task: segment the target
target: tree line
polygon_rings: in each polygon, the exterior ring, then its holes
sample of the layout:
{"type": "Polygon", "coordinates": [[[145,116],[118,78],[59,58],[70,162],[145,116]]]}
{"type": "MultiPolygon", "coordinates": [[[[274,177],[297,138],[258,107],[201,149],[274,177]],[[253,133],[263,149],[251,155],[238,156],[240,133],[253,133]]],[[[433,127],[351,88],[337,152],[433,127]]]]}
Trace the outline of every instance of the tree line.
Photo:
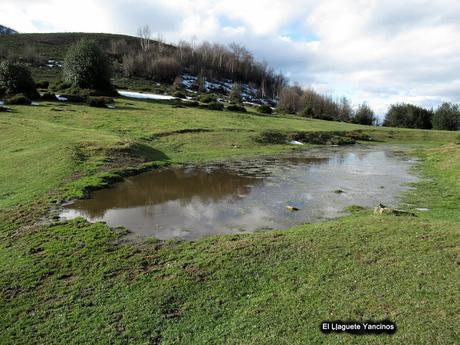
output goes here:
{"type": "Polygon", "coordinates": [[[413,105],[411,104],[403,103],[391,105],[384,118],[383,126],[407,128],[427,129],[456,130],[460,130],[460,109],[459,105],[447,102],[445,102],[435,110],[413,105]]]}
{"type": "Polygon", "coordinates": [[[115,60],[118,68],[126,77],[139,77],[151,79],[161,82],[173,82],[178,75],[186,73],[203,78],[222,80],[226,79],[239,83],[245,83],[254,88],[260,90],[260,96],[264,98],[277,98],[282,90],[287,84],[287,79],[282,73],[278,73],[265,62],[256,60],[252,53],[240,44],[234,43],[226,45],[204,41],[198,44],[182,40],[175,46],[167,44],[160,38],[152,41],[149,27],[145,26],[138,31],[140,43],[138,47],[134,47],[123,39],[113,42],[111,47],[110,54],[115,60]]]}
{"type": "Polygon", "coordinates": [[[349,122],[367,125],[373,125],[377,124],[377,119],[372,109],[365,103],[358,106],[356,110],[352,108],[351,103],[348,98],[344,97],[337,100],[329,96],[320,94],[310,88],[304,89],[297,85],[295,86],[285,87],[281,90],[278,104],[278,108],[282,111],[287,113],[300,115],[300,116],[313,118],[332,121],[336,121],[349,122]]]}

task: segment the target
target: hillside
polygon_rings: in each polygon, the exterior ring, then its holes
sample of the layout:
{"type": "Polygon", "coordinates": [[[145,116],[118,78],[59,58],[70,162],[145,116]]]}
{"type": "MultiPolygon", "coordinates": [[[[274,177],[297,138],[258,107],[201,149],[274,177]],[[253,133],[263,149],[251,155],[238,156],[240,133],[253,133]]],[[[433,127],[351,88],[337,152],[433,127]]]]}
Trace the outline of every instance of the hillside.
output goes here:
{"type": "MultiPolygon", "coordinates": [[[[95,41],[109,58],[113,73],[113,80],[115,84],[133,89],[144,89],[144,91],[153,91],[151,87],[160,85],[171,86],[177,77],[182,75],[186,78],[192,77],[207,82],[221,82],[230,83],[237,82],[255,90],[260,90],[260,94],[267,99],[275,97],[286,83],[286,79],[281,73],[277,73],[265,63],[256,60],[252,54],[244,47],[236,44],[224,45],[207,42],[203,42],[197,45],[183,41],[177,47],[164,42],[121,35],[90,33],[48,33],[44,34],[20,34],[0,37],[0,59],[7,59],[11,61],[18,61],[28,65],[36,81],[54,81],[59,79],[64,56],[70,46],[83,38],[95,41]]],[[[223,87],[222,92],[229,92],[223,87]]]]}
{"type": "Polygon", "coordinates": [[[10,35],[17,34],[18,32],[12,29],[2,25],[0,25],[0,36],[6,35],[10,35]]]}
{"type": "Polygon", "coordinates": [[[112,40],[124,39],[131,45],[139,45],[139,40],[135,37],[124,35],[97,33],[22,33],[17,35],[8,35],[0,37],[0,58],[6,58],[9,54],[19,56],[23,54],[26,48],[32,50],[40,57],[46,59],[56,59],[62,61],[67,50],[70,46],[83,38],[90,39],[96,41],[103,50],[110,50],[112,40]]]}

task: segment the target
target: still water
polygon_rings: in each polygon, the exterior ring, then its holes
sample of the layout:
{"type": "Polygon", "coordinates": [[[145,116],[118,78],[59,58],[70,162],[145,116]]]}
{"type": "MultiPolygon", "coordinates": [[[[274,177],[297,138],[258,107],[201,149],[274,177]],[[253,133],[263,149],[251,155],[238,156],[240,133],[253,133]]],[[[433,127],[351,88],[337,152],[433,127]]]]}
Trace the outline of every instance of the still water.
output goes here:
{"type": "Polygon", "coordinates": [[[153,236],[160,239],[196,239],[204,236],[290,227],[299,223],[316,222],[346,214],[344,208],[351,205],[373,207],[379,203],[396,206],[398,201],[397,195],[408,188],[407,184],[417,180],[410,172],[410,167],[415,161],[395,152],[391,147],[365,147],[356,145],[351,147],[330,148],[283,155],[272,158],[217,164],[171,168],[146,173],[128,178],[108,189],[93,192],[90,199],[78,200],[66,206],[61,214],[62,218],[69,219],[81,216],[91,221],[105,221],[111,226],[125,226],[136,236],[153,236]],[[298,211],[288,210],[287,205],[297,207],[298,211]]]}

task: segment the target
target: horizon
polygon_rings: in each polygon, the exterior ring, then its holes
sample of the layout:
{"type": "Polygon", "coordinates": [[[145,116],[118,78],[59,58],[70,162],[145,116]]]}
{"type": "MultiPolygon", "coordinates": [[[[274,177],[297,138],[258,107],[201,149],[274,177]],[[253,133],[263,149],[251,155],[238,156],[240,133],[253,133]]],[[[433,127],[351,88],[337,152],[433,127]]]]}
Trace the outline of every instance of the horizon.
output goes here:
{"type": "Polygon", "coordinates": [[[460,66],[460,44],[456,39],[460,33],[460,25],[456,20],[456,14],[460,13],[460,4],[449,0],[444,0],[433,3],[423,0],[413,0],[401,4],[395,1],[365,1],[358,3],[350,1],[330,1],[326,4],[318,1],[294,1],[287,6],[280,1],[256,1],[249,4],[238,1],[171,1],[166,4],[155,0],[135,1],[128,5],[120,1],[66,1],[66,7],[54,0],[36,1],[23,0],[19,2],[6,0],[0,8],[1,24],[23,33],[66,32],[98,32],[136,36],[137,28],[149,24],[155,40],[158,35],[167,42],[177,44],[181,39],[198,42],[206,40],[223,44],[237,42],[246,46],[258,60],[265,60],[271,66],[285,74],[290,81],[336,98],[343,96],[350,98],[354,106],[364,102],[369,104],[381,120],[390,104],[405,102],[429,108],[436,107],[445,101],[460,102],[460,81],[455,72],[460,66]]]}

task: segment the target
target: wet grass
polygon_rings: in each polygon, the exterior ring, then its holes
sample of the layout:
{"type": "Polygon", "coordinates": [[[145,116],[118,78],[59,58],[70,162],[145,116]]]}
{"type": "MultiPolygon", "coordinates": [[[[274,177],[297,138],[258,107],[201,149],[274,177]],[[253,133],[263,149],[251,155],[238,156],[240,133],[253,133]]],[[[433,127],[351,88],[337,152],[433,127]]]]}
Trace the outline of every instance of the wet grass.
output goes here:
{"type": "Polygon", "coordinates": [[[281,116],[267,117],[251,113],[245,114],[173,107],[163,104],[117,99],[117,110],[95,109],[80,105],[62,105],[47,103],[34,107],[13,106],[14,112],[0,115],[0,291],[0,344],[116,343],[120,344],[254,344],[356,343],[453,344],[459,340],[458,248],[460,223],[460,150],[455,133],[371,128],[338,123],[281,116]],[[52,202],[80,194],[86,186],[98,187],[125,172],[153,165],[251,156],[288,150],[292,146],[262,144],[253,139],[265,130],[285,132],[362,130],[381,141],[418,145],[416,153],[422,160],[417,172],[424,177],[414,190],[404,196],[404,207],[417,213],[417,217],[378,216],[355,206],[350,216],[335,221],[299,226],[290,230],[207,238],[196,242],[159,242],[152,239],[143,243],[125,242],[123,229],[111,230],[102,223],[90,224],[82,219],[42,226],[37,221],[52,202]],[[320,321],[339,319],[386,319],[396,322],[399,331],[392,336],[323,335],[319,330],[320,321]],[[424,212],[415,210],[422,207],[430,209],[424,212]]]}

